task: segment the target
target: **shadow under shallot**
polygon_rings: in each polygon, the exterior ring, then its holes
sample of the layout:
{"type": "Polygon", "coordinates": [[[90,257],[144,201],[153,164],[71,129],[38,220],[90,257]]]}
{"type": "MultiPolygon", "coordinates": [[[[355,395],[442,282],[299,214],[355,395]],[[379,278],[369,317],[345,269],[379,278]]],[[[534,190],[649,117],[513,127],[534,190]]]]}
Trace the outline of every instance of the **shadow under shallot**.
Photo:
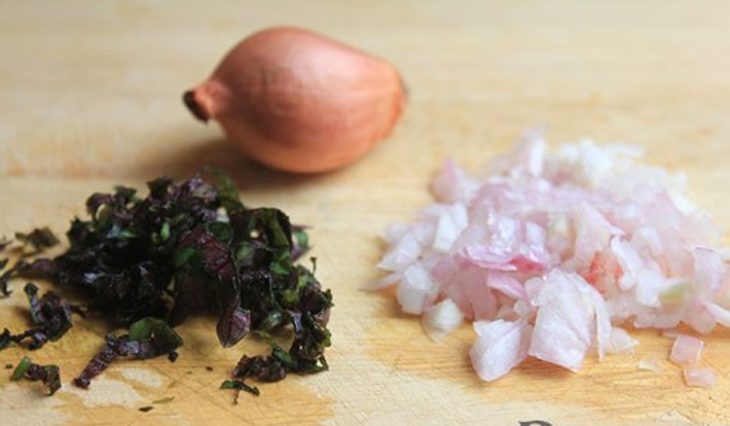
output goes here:
{"type": "Polygon", "coordinates": [[[179,179],[187,178],[206,167],[212,167],[225,173],[231,178],[239,189],[266,190],[286,190],[302,185],[315,183],[324,179],[330,173],[316,174],[299,174],[277,171],[262,165],[249,158],[237,149],[235,145],[222,138],[215,138],[192,144],[186,144],[187,148],[170,153],[162,158],[156,157],[138,167],[139,171],[150,179],[157,176],[164,175],[179,179]]]}

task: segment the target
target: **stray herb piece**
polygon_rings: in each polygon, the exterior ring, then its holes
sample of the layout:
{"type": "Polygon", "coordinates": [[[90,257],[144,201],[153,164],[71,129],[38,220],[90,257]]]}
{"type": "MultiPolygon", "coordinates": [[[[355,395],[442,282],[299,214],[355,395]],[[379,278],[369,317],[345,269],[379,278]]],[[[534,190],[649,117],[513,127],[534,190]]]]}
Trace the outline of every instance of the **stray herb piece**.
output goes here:
{"type": "Polygon", "coordinates": [[[171,402],[176,398],[173,396],[167,396],[169,397],[164,397],[160,399],[153,401],[153,404],[163,404],[171,402]]]}
{"type": "MultiPolygon", "coordinates": [[[[0,274],[0,293],[5,297],[9,296],[12,291],[8,287],[8,283],[13,273],[13,268],[10,269],[0,274]]],[[[4,251],[12,241],[4,238],[0,242],[0,253],[4,251]]],[[[8,264],[9,259],[0,259],[0,271],[2,271],[8,264]]]]}
{"type": "Polygon", "coordinates": [[[26,247],[31,246],[33,253],[39,253],[60,243],[60,241],[52,231],[47,227],[39,228],[33,229],[29,234],[17,232],[14,237],[26,247]]]}
{"type": "Polygon", "coordinates": [[[306,231],[307,227],[298,225],[292,225],[292,258],[298,258],[305,253],[310,250],[308,235],[306,231]]]}
{"type": "Polygon", "coordinates": [[[104,347],[93,357],[79,376],[73,380],[75,386],[88,389],[92,378],[100,374],[118,357],[132,357],[138,359],[147,359],[174,352],[183,342],[179,335],[164,321],[153,318],[144,318],[132,324],[129,330],[129,334],[120,336],[107,335],[104,347]]]}
{"type": "Polygon", "coordinates": [[[26,356],[21,359],[11,376],[11,380],[16,381],[23,379],[23,378],[32,381],[42,381],[49,389],[49,395],[53,395],[57,390],[61,388],[61,384],[59,370],[58,366],[54,365],[49,365],[45,366],[33,363],[29,357],[26,356]]]}
{"type": "Polygon", "coordinates": [[[12,342],[19,344],[27,340],[29,349],[34,350],[39,348],[49,341],[56,341],[72,327],[71,317],[73,312],[80,313],[81,311],[79,307],[62,302],[60,297],[52,291],[45,292],[42,297],[38,298],[38,288],[32,283],[27,283],[24,290],[29,302],[30,317],[33,327],[22,333],[13,335],[6,328],[0,336],[0,349],[4,349],[12,342]]]}
{"type": "Polygon", "coordinates": [[[248,385],[244,381],[240,380],[226,380],[221,384],[220,389],[232,389],[236,390],[234,398],[234,404],[238,404],[239,395],[241,391],[247,392],[255,396],[259,396],[260,392],[257,387],[248,385]]]}
{"type": "Polygon", "coordinates": [[[13,364],[9,363],[8,362],[5,366],[6,369],[12,369],[14,367],[13,364]]]}
{"type": "Polygon", "coordinates": [[[17,381],[23,378],[28,369],[32,363],[32,360],[28,356],[24,356],[18,364],[17,368],[13,372],[10,379],[13,381],[17,381]]]}
{"type": "MultiPolygon", "coordinates": [[[[12,292],[9,288],[9,281],[14,271],[11,268],[4,272],[0,276],[0,293],[2,293],[2,296],[5,297],[9,296],[12,292]]],[[[8,262],[8,259],[0,259],[0,272],[4,269],[8,262]]]]}
{"type": "MultiPolygon", "coordinates": [[[[8,282],[10,278],[10,273],[6,272],[0,275],[0,292],[4,297],[8,296],[11,292],[8,287],[8,282]]],[[[4,238],[0,242],[0,252],[4,251],[7,246],[12,242],[4,238]]],[[[10,259],[0,259],[0,271],[2,271],[7,265],[10,259]]]]}
{"type": "Polygon", "coordinates": [[[132,188],[116,187],[113,193],[93,193],[86,201],[88,219],[74,219],[67,233],[70,248],[54,259],[41,259],[15,267],[17,275],[45,276],[58,285],[76,289],[89,298],[89,309],[100,311],[115,323],[130,327],[129,336],[108,336],[106,343],[75,382],[83,387],[118,356],[146,357],[173,353],[174,349],[166,351],[148,350],[149,344],[140,344],[139,352],[130,348],[136,342],[134,324],[141,319],[154,318],[171,326],[179,324],[189,315],[202,310],[214,312],[219,316],[215,331],[222,346],[233,346],[250,334],[264,337],[292,330],[294,338],[288,349],[272,346],[271,355],[255,357],[245,375],[263,381],[281,380],[289,372],[304,374],[320,372],[328,367],[323,352],[331,344],[327,324],[333,296],[315,279],[313,271],[295,263],[310,247],[305,227],[291,224],[287,215],[274,208],[248,208],[241,203],[234,184],[222,173],[207,169],[180,184],[164,177],[148,182],[148,195],[143,198],[132,188]]]}
{"type": "MultiPolygon", "coordinates": [[[[14,276],[22,276],[28,278],[50,278],[56,271],[56,265],[51,259],[39,259],[29,262],[22,259],[15,263],[13,267],[7,269],[0,277],[0,292],[6,297],[12,293],[8,286],[9,280],[14,276]]],[[[0,260],[0,271],[8,264],[8,259],[0,260]]]]}
{"type": "Polygon", "coordinates": [[[210,372],[211,371],[213,371],[213,367],[209,366],[206,366],[205,369],[210,372]]]}
{"type": "Polygon", "coordinates": [[[4,349],[9,346],[12,341],[13,336],[7,328],[5,328],[1,334],[0,332],[0,350],[4,349]]]}
{"type": "MultiPolygon", "coordinates": [[[[267,382],[273,382],[281,380],[285,378],[287,374],[287,370],[284,364],[273,356],[265,356],[247,357],[245,354],[234,369],[232,375],[233,379],[225,381],[221,384],[221,389],[236,389],[234,403],[238,402],[239,395],[242,390],[258,396],[259,392],[258,388],[249,385],[244,381],[248,378],[253,377],[260,381],[267,382]]],[[[288,352],[278,349],[288,356],[288,352]]],[[[290,357],[289,361],[293,363],[290,357]]]]}
{"type": "MultiPolygon", "coordinates": [[[[237,365],[234,369],[232,375],[235,378],[242,380],[251,377],[253,377],[260,381],[267,382],[273,382],[281,380],[285,378],[287,374],[287,370],[284,363],[279,359],[274,356],[264,356],[248,357],[244,355],[237,365]]],[[[280,349],[276,352],[281,356],[285,357],[286,352],[280,349]]],[[[288,357],[286,363],[293,363],[292,359],[288,357]]]]}
{"type": "Polygon", "coordinates": [[[150,411],[155,407],[151,406],[142,406],[144,407],[140,407],[138,410],[142,412],[148,412],[150,411]]]}

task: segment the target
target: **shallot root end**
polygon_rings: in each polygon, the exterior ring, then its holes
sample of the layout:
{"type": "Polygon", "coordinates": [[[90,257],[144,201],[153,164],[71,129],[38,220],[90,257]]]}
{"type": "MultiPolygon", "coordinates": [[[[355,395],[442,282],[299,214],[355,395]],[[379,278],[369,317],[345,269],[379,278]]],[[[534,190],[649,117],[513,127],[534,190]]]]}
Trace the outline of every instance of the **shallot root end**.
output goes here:
{"type": "Polygon", "coordinates": [[[210,118],[206,112],[201,106],[196,99],[195,92],[194,90],[187,90],[183,95],[182,99],[184,103],[190,112],[199,120],[207,124],[208,119],[210,118]]]}

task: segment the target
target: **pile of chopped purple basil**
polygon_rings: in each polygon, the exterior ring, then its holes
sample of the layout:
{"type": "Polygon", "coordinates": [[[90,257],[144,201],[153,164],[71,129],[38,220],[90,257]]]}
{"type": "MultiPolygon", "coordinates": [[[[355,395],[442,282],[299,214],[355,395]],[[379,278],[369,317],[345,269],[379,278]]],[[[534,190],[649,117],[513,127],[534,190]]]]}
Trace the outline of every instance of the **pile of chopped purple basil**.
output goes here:
{"type": "MultiPolygon", "coordinates": [[[[183,341],[174,329],[190,314],[203,311],[214,312],[218,315],[216,332],[222,347],[233,346],[251,333],[267,341],[272,347],[271,355],[244,356],[220,388],[242,390],[258,395],[258,389],[244,382],[250,377],[263,382],[281,381],[290,372],[303,374],[320,372],[328,368],[323,352],[330,344],[330,333],[327,327],[332,300],[331,291],[323,289],[311,270],[294,263],[309,249],[305,227],[291,225],[286,213],[272,208],[248,208],[240,202],[236,188],[226,176],[216,171],[206,170],[179,185],[165,177],[148,182],[149,194],[141,199],[133,188],[116,187],[114,193],[94,193],[85,201],[90,220],[74,219],[67,233],[69,248],[56,258],[37,257],[29,262],[27,254],[37,255],[60,242],[47,227],[15,236],[25,250],[20,259],[0,276],[0,292],[6,297],[10,295],[9,280],[14,277],[48,279],[56,286],[75,290],[83,295],[87,303],[83,306],[69,305],[51,290],[39,297],[37,287],[29,282],[24,289],[30,305],[31,329],[15,334],[6,328],[0,335],[0,350],[14,344],[33,350],[62,337],[72,326],[73,314],[83,315],[87,310],[101,313],[114,323],[130,328],[127,335],[107,335],[103,346],[74,381],[74,385],[85,388],[118,357],[145,359],[165,355],[173,362],[183,341]],[[288,350],[278,345],[272,336],[290,328],[295,336],[288,350]]],[[[36,366],[26,356],[13,375],[13,379],[43,380],[53,394],[61,385],[57,366],[36,366]]],[[[0,251],[5,250],[12,242],[2,241],[0,251]]],[[[10,261],[0,260],[1,271],[10,261]]]]}

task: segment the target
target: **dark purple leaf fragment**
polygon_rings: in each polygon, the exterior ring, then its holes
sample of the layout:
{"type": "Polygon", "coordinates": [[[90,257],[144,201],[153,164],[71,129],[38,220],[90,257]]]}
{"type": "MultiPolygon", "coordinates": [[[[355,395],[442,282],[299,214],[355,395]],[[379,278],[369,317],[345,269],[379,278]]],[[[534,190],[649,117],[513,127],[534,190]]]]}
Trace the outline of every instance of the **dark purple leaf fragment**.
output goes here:
{"type": "Polygon", "coordinates": [[[22,333],[13,335],[6,328],[0,336],[0,349],[4,349],[12,342],[20,344],[28,340],[28,348],[33,350],[41,347],[48,341],[56,341],[72,327],[72,312],[78,312],[79,308],[63,302],[59,296],[51,291],[46,292],[42,297],[38,298],[38,288],[32,283],[27,283],[24,290],[29,302],[30,319],[33,327],[22,333]]]}
{"type": "Polygon", "coordinates": [[[49,388],[49,395],[53,395],[57,390],[61,388],[60,373],[58,366],[54,365],[49,365],[45,366],[33,363],[29,357],[26,356],[21,359],[11,376],[11,380],[16,381],[23,379],[34,381],[41,381],[49,388]]]}
{"type": "Polygon", "coordinates": [[[2,333],[0,333],[0,350],[4,349],[9,346],[12,341],[13,343],[12,337],[12,333],[11,335],[10,331],[6,328],[5,327],[2,333]]]}
{"type": "MultiPolygon", "coordinates": [[[[56,265],[53,260],[41,258],[30,262],[22,259],[18,260],[15,264],[0,275],[0,292],[2,292],[3,296],[7,296],[12,293],[8,286],[9,280],[15,276],[21,276],[27,278],[52,278],[57,269],[56,265]]],[[[0,271],[4,268],[9,260],[0,260],[0,271]]]]}
{"type": "Polygon", "coordinates": [[[118,357],[130,357],[138,359],[147,359],[166,354],[177,353],[174,351],[184,343],[179,335],[164,321],[154,318],[144,318],[132,324],[129,330],[129,334],[120,336],[107,335],[104,347],[93,357],[79,376],[73,382],[78,387],[87,388],[92,378],[100,374],[118,357]]]}
{"type": "Polygon", "coordinates": [[[35,278],[52,279],[58,271],[58,266],[52,259],[40,258],[30,262],[23,260],[18,261],[13,267],[13,271],[17,276],[21,276],[25,278],[35,278]]]}
{"type": "MultiPolygon", "coordinates": [[[[4,297],[9,296],[12,292],[9,287],[9,281],[12,276],[13,272],[14,272],[12,268],[0,274],[0,291],[4,297]]],[[[7,259],[3,261],[3,268],[7,262],[7,259]]]]}
{"type": "Polygon", "coordinates": [[[107,335],[104,347],[91,359],[82,372],[73,382],[75,386],[82,388],[88,388],[89,385],[92,378],[95,377],[105,370],[119,355],[121,351],[118,347],[122,344],[119,339],[112,335],[107,335]]]}
{"type": "MultiPolygon", "coordinates": [[[[232,346],[250,334],[265,336],[293,331],[294,337],[288,350],[273,344],[271,354],[244,358],[237,368],[233,388],[251,391],[244,378],[267,382],[281,380],[289,373],[314,373],[328,368],[323,353],[331,343],[327,324],[332,303],[331,292],[323,289],[310,270],[294,263],[310,246],[305,226],[292,226],[286,213],[272,208],[248,208],[241,203],[236,187],[224,174],[207,168],[200,174],[180,183],[164,177],[148,182],[149,195],[141,198],[132,188],[116,187],[113,192],[92,194],[86,201],[87,219],[73,219],[66,234],[69,248],[58,257],[19,263],[0,278],[0,290],[8,294],[7,283],[11,276],[31,276],[49,278],[54,284],[68,288],[87,298],[89,310],[97,311],[116,324],[130,327],[128,336],[107,336],[105,345],[74,382],[83,388],[118,357],[145,358],[167,355],[172,361],[182,341],[171,327],[197,311],[215,312],[218,318],[216,332],[222,346],[232,346]]],[[[53,297],[40,296],[28,287],[31,315],[40,322],[22,336],[35,346],[58,337],[65,331],[63,318],[78,309],[72,307],[49,313],[39,305],[53,304],[53,297]],[[44,330],[41,324],[53,323],[44,330]]],[[[0,334],[0,348],[20,337],[7,333],[0,334]]]]}
{"type": "Polygon", "coordinates": [[[294,262],[298,259],[310,249],[309,240],[308,235],[306,231],[307,227],[299,225],[292,225],[292,244],[291,257],[294,262]]]}
{"type": "Polygon", "coordinates": [[[287,371],[281,361],[273,356],[261,356],[249,357],[244,355],[233,370],[232,377],[242,379],[253,377],[262,382],[275,382],[283,379],[287,376],[287,371]]]}
{"type": "Polygon", "coordinates": [[[20,242],[26,247],[31,247],[34,253],[39,253],[48,248],[54,247],[56,245],[60,242],[54,233],[47,226],[42,228],[37,228],[28,233],[17,232],[15,235],[16,240],[20,242]]]}
{"type": "Polygon", "coordinates": [[[234,345],[244,338],[249,333],[251,322],[251,312],[238,306],[232,306],[219,318],[216,329],[219,341],[223,347],[230,347],[234,345]]]}
{"type": "Polygon", "coordinates": [[[255,396],[259,396],[260,392],[257,387],[248,385],[242,380],[233,379],[235,380],[226,380],[220,385],[220,389],[232,389],[236,390],[234,398],[234,404],[238,404],[239,395],[241,391],[247,392],[255,396]]]}

